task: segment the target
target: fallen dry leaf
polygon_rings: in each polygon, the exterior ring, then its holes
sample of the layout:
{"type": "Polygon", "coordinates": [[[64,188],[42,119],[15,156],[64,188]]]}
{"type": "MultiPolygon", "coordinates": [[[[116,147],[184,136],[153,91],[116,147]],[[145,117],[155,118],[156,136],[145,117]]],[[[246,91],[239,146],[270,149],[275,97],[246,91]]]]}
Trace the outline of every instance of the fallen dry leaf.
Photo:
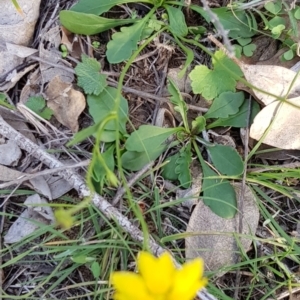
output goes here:
{"type": "Polygon", "coordinates": [[[42,40],[39,46],[39,55],[43,60],[51,63],[52,65],[47,63],[40,62],[40,68],[43,84],[50,82],[55,76],[60,76],[61,80],[65,82],[70,83],[74,81],[74,74],[66,69],[59,67],[60,66],[67,67],[67,62],[62,59],[61,54],[58,50],[61,43],[60,30],[58,26],[52,28],[47,32],[43,35],[42,40]],[[53,66],[54,65],[58,65],[58,67],[53,66]]]}
{"type": "Polygon", "coordinates": [[[68,83],[62,81],[59,76],[54,77],[49,84],[45,93],[47,97],[47,106],[53,110],[55,116],[59,122],[69,128],[73,132],[78,132],[78,118],[81,113],[85,109],[86,103],[84,95],[80,92],[73,89],[72,84],[68,83]]]}
{"type": "Polygon", "coordinates": [[[20,149],[17,144],[13,141],[10,140],[6,142],[8,143],[2,144],[0,146],[0,164],[7,166],[16,166],[22,154],[21,150],[20,149]]]}
{"type": "Polygon", "coordinates": [[[263,140],[263,143],[271,146],[276,147],[283,149],[300,149],[300,136],[299,131],[300,109],[300,97],[289,99],[287,101],[295,105],[290,105],[289,103],[276,101],[268,105],[261,110],[255,117],[250,129],[250,137],[256,140],[260,140],[271,123],[272,123],[266,136],[263,140]]]}
{"type": "MultiPolygon", "coordinates": [[[[262,90],[280,97],[284,97],[289,92],[290,95],[300,95],[300,77],[298,76],[290,90],[290,87],[297,74],[297,73],[289,69],[284,68],[279,66],[261,65],[251,65],[241,64],[240,66],[248,82],[258,88],[262,90]]],[[[258,91],[257,90],[253,90],[254,93],[259,100],[266,105],[271,103],[277,99],[277,98],[258,91]]]]}
{"type": "Polygon", "coordinates": [[[9,229],[7,233],[4,237],[4,243],[13,243],[17,242],[21,240],[32,233],[41,226],[31,221],[33,221],[47,225],[55,223],[55,218],[52,209],[48,205],[47,201],[39,196],[37,193],[33,195],[28,197],[24,203],[28,208],[24,210],[24,211],[19,217],[12,225],[9,229]]]}
{"type": "Polygon", "coordinates": [[[24,15],[20,15],[12,4],[11,0],[1,0],[0,23],[0,76],[4,76],[5,80],[0,84],[0,90],[7,90],[13,87],[20,77],[24,75],[24,74],[32,69],[29,68],[16,71],[16,67],[22,64],[23,58],[12,53],[10,49],[7,48],[7,45],[15,44],[16,45],[27,46],[30,42],[32,38],[36,22],[39,16],[40,0],[33,1],[29,0],[18,0],[19,4],[22,8],[24,15]],[[18,74],[21,70],[22,74],[18,74]]]}
{"type": "MultiPolygon", "coordinates": [[[[201,257],[205,260],[206,270],[216,271],[227,265],[237,264],[239,257],[238,253],[240,252],[236,244],[236,235],[239,231],[238,225],[239,215],[238,213],[233,219],[223,219],[212,212],[210,208],[200,201],[195,208],[189,221],[187,232],[192,232],[197,235],[190,236],[185,239],[186,245],[186,259],[192,259],[196,257],[201,257]]],[[[259,219],[259,210],[256,204],[254,196],[250,188],[245,186],[244,205],[243,228],[244,237],[240,241],[244,251],[248,251],[252,241],[251,236],[255,234],[259,219]]],[[[239,194],[241,191],[241,183],[235,183],[233,185],[239,200],[239,194]]],[[[221,271],[216,275],[221,276],[224,272],[221,271]]]]}

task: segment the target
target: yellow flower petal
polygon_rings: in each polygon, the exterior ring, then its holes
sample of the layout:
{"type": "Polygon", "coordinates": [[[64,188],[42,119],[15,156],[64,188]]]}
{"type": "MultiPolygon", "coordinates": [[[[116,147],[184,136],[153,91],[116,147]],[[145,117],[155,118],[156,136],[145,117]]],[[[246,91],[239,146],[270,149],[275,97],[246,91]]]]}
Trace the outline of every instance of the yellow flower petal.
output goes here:
{"type": "Polygon", "coordinates": [[[204,264],[202,259],[196,259],[183,265],[182,269],[177,271],[174,278],[172,291],[168,294],[167,300],[179,300],[177,299],[186,300],[190,300],[194,298],[198,290],[204,287],[207,283],[207,278],[202,278],[204,271],[204,264]]]}
{"type": "Polygon", "coordinates": [[[149,293],[142,277],[139,275],[132,272],[114,272],[111,276],[111,281],[116,290],[115,294],[114,299],[119,300],[155,300],[149,293]]]}
{"type": "Polygon", "coordinates": [[[138,259],[138,263],[139,271],[144,280],[147,287],[150,292],[154,295],[162,295],[166,293],[170,289],[172,285],[174,275],[176,270],[171,257],[167,252],[163,253],[159,258],[154,257],[154,256],[147,252],[140,252],[138,259]]]}

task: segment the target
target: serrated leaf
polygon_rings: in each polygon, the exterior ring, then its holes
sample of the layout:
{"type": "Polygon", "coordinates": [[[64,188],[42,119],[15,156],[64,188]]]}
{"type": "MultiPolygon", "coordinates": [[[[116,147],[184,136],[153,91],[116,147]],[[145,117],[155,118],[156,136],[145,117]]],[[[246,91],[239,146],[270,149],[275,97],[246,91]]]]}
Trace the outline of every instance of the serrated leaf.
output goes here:
{"type": "MultiPolygon", "coordinates": [[[[80,0],[78,3],[73,6],[70,10],[78,12],[99,15],[103,13],[108,11],[114,6],[126,3],[133,3],[137,1],[135,0],[104,0],[100,1],[92,0],[80,0]]],[[[152,4],[152,0],[141,0],[138,2],[149,3],[147,4],[152,4]]]]}
{"type": "Polygon", "coordinates": [[[92,35],[103,32],[112,28],[119,26],[130,24],[136,22],[136,20],[130,19],[110,19],[93,15],[94,14],[89,14],[81,13],[73,11],[62,10],[59,14],[61,24],[67,29],[72,32],[78,34],[92,35]]]}
{"type": "Polygon", "coordinates": [[[128,59],[129,59],[133,52],[137,49],[137,45],[140,40],[143,30],[145,26],[145,22],[146,21],[142,20],[131,26],[127,27],[122,27],[120,32],[118,32],[112,35],[112,40],[108,42],[107,46],[107,50],[106,52],[107,58],[110,63],[119,63],[128,59]]]}
{"type": "Polygon", "coordinates": [[[44,119],[48,120],[52,117],[53,113],[53,111],[49,108],[47,107],[46,102],[44,98],[40,96],[33,96],[29,98],[25,104],[25,106],[44,119]]]}
{"type": "Polygon", "coordinates": [[[221,94],[216,98],[215,98],[211,106],[208,111],[204,116],[206,119],[213,118],[226,118],[231,115],[238,113],[239,109],[244,102],[245,98],[243,92],[225,92],[221,94]]]}
{"type": "Polygon", "coordinates": [[[192,182],[192,178],[190,169],[190,165],[192,161],[191,150],[191,146],[189,143],[185,148],[180,151],[180,154],[175,164],[176,166],[175,171],[178,175],[178,179],[180,183],[183,188],[189,188],[192,182]]]}
{"type": "MultiPolygon", "coordinates": [[[[227,32],[229,37],[234,39],[241,38],[246,38],[254,36],[257,32],[255,30],[251,30],[255,26],[248,26],[247,15],[245,11],[240,11],[234,10],[234,14],[231,9],[223,7],[221,8],[212,8],[211,11],[217,16],[218,20],[222,25],[227,32]]],[[[205,10],[204,8],[197,5],[191,5],[190,8],[195,11],[201,14],[205,18],[207,22],[212,22],[212,15],[205,10]]]]}
{"type": "Polygon", "coordinates": [[[172,33],[173,34],[177,36],[182,37],[186,36],[188,33],[188,29],[185,21],[185,17],[181,9],[177,7],[169,6],[171,5],[166,5],[165,7],[168,13],[169,21],[169,29],[172,33]]]}
{"type": "Polygon", "coordinates": [[[141,125],[137,130],[133,132],[127,140],[125,144],[127,151],[143,152],[147,151],[151,151],[152,149],[160,147],[171,135],[177,132],[182,129],[176,128],[164,128],[156,126],[148,125],[141,125]]]}
{"type": "Polygon", "coordinates": [[[141,169],[147,164],[156,159],[167,149],[167,145],[163,145],[153,148],[153,147],[145,151],[141,152],[131,151],[127,151],[122,155],[121,159],[123,168],[133,171],[137,171],[141,169]]]}
{"type": "Polygon", "coordinates": [[[205,162],[201,162],[203,173],[203,183],[202,187],[203,195],[203,200],[206,205],[216,214],[221,217],[227,219],[233,218],[237,211],[237,205],[236,194],[233,188],[229,182],[224,179],[218,178],[218,174],[209,168],[205,162]],[[215,178],[209,178],[213,176],[215,178]]]}
{"type": "Polygon", "coordinates": [[[228,91],[235,92],[236,81],[239,77],[243,76],[243,74],[239,67],[232,61],[221,51],[217,51],[214,56],[212,61],[214,68],[213,70],[208,69],[205,65],[197,66],[193,69],[189,76],[192,81],[191,85],[194,93],[197,94],[202,94],[202,96],[208,100],[212,100],[222,93],[228,91]],[[229,70],[235,74],[233,75],[228,71],[229,70]]]}
{"type": "MultiPolygon", "coordinates": [[[[207,126],[207,129],[209,129],[222,126],[230,126],[240,128],[247,127],[247,122],[249,106],[249,102],[248,101],[244,101],[244,102],[240,108],[238,113],[229,117],[225,119],[220,118],[215,121],[207,126]]],[[[260,110],[258,103],[254,101],[252,104],[251,109],[251,113],[249,125],[251,125],[253,122],[254,117],[257,115],[260,110]]]]}
{"type": "Polygon", "coordinates": [[[179,152],[167,158],[166,160],[169,161],[166,165],[163,166],[162,170],[162,174],[163,178],[169,180],[174,181],[178,179],[178,174],[175,172],[176,162],[179,157],[180,153],[179,152]]]}
{"type": "Polygon", "coordinates": [[[75,66],[75,71],[78,78],[77,77],[78,82],[77,82],[80,87],[82,87],[86,94],[90,94],[99,95],[107,85],[106,79],[107,77],[106,75],[100,74],[101,66],[99,62],[96,59],[87,57],[86,55],[82,55],[82,62],[77,64],[76,68],[75,66]]]}
{"type": "MultiPolygon", "coordinates": [[[[88,95],[87,100],[89,108],[89,112],[93,119],[96,124],[102,122],[110,113],[114,111],[116,103],[117,97],[117,90],[112,87],[106,87],[103,92],[98,95],[88,95]]],[[[122,134],[126,134],[126,124],[128,116],[128,104],[125,98],[121,96],[120,103],[117,112],[117,120],[119,124],[119,130],[122,134]]],[[[101,138],[101,140],[106,142],[115,140],[115,135],[116,125],[115,120],[111,120],[105,125],[103,135],[101,138]]]]}
{"type": "Polygon", "coordinates": [[[209,146],[208,145],[207,150],[209,153],[213,164],[220,173],[224,175],[232,176],[236,176],[241,175],[244,169],[244,165],[242,160],[240,156],[236,150],[229,146],[221,145],[212,145],[214,146],[209,146]]]}

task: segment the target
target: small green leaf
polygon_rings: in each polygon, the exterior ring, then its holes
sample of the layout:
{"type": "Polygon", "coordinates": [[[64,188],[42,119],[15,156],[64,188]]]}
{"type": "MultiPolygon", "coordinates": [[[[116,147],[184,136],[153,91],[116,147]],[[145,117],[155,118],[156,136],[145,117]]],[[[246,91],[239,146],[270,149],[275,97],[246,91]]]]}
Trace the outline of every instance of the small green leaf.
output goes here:
{"type": "Polygon", "coordinates": [[[162,174],[161,174],[163,177],[164,178],[171,181],[175,181],[178,179],[178,175],[175,171],[176,166],[176,162],[179,157],[180,153],[179,152],[167,158],[166,160],[169,161],[166,165],[163,166],[162,170],[162,174]]]}
{"type": "Polygon", "coordinates": [[[107,168],[111,171],[113,171],[115,167],[114,152],[115,147],[112,144],[105,152],[101,153],[102,159],[105,163],[107,167],[103,166],[102,162],[99,158],[99,153],[98,151],[94,151],[93,156],[91,163],[92,172],[94,180],[97,182],[103,182],[105,178],[107,175],[106,167],[107,168]]]}
{"type": "Polygon", "coordinates": [[[252,39],[250,38],[241,38],[237,39],[237,42],[242,46],[244,46],[250,43],[252,39]]]}
{"type": "Polygon", "coordinates": [[[103,32],[110,29],[115,27],[133,23],[137,20],[127,19],[110,19],[96,16],[92,14],[88,14],[72,11],[62,10],[59,14],[61,24],[67,29],[72,32],[78,34],[92,35],[103,32]]]}
{"type": "Polygon", "coordinates": [[[256,49],[258,47],[254,44],[248,44],[250,45],[246,45],[243,49],[243,52],[246,57],[251,57],[256,49]]]}
{"type": "Polygon", "coordinates": [[[296,8],[294,12],[294,15],[295,19],[300,20],[300,7],[299,6],[297,7],[296,8]]]}
{"type": "Polygon", "coordinates": [[[205,129],[206,125],[206,120],[204,116],[199,116],[194,120],[192,122],[192,129],[191,133],[194,135],[197,135],[205,129]]]}
{"type": "MultiPolygon", "coordinates": [[[[251,29],[255,27],[251,24],[249,24],[253,26],[248,26],[247,14],[246,11],[240,11],[234,10],[234,14],[232,10],[225,7],[220,8],[212,8],[211,11],[217,16],[218,20],[223,26],[224,30],[228,31],[228,36],[233,39],[240,38],[248,38],[254,36],[256,33],[256,31],[251,29]]],[[[190,5],[190,9],[194,10],[200,14],[205,18],[207,22],[213,22],[212,16],[208,11],[198,5],[190,5]]],[[[215,21],[213,24],[215,25],[215,21]]]]}
{"type": "Polygon", "coordinates": [[[9,109],[13,110],[16,108],[12,105],[11,105],[7,102],[5,94],[1,93],[0,94],[0,106],[3,106],[9,109]]]}
{"type": "Polygon", "coordinates": [[[183,188],[188,188],[191,186],[192,178],[190,169],[190,165],[192,161],[191,150],[191,145],[189,144],[184,148],[180,149],[180,154],[175,164],[176,165],[175,169],[175,173],[178,174],[178,179],[180,183],[183,188]]]}
{"type": "Polygon", "coordinates": [[[75,256],[72,256],[71,259],[73,262],[80,264],[84,264],[90,262],[95,261],[95,258],[93,257],[89,257],[85,255],[79,255],[75,256]]]}
{"type": "Polygon", "coordinates": [[[152,151],[152,149],[160,148],[163,143],[173,134],[177,132],[182,129],[176,128],[164,128],[156,126],[148,125],[141,125],[137,130],[133,132],[127,140],[125,144],[127,151],[142,152],[152,151]]]}
{"type": "Polygon", "coordinates": [[[94,261],[91,266],[91,271],[95,280],[99,279],[101,272],[100,264],[96,261],[94,261]]]}
{"type": "Polygon", "coordinates": [[[100,64],[96,59],[87,57],[86,55],[82,55],[82,62],[77,64],[75,68],[76,75],[78,76],[78,85],[83,88],[86,94],[90,94],[99,95],[107,85],[106,79],[107,77],[106,75],[100,74],[101,65],[100,64]]]}
{"type": "MultiPolygon", "coordinates": [[[[89,108],[89,112],[93,119],[96,124],[102,122],[110,113],[114,112],[115,107],[117,98],[117,90],[112,87],[107,87],[98,95],[88,95],[87,100],[89,108]]],[[[117,114],[117,118],[119,125],[119,130],[122,134],[126,133],[126,124],[128,116],[128,104],[125,98],[121,97],[120,102],[120,106],[118,107],[117,114]]],[[[106,134],[101,137],[101,140],[107,142],[115,140],[116,120],[111,120],[106,124],[104,128],[106,132],[102,134],[106,134]]]]}
{"type": "Polygon", "coordinates": [[[188,33],[188,29],[185,21],[185,17],[181,9],[177,7],[169,6],[171,5],[166,5],[165,7],[168,13],[169,21],[169,29],[172,33],[173,34],[177,36],[182,37],[186,36],[188,33]]]}
{"type": "Polygon", "coordinates": [[[156,146],[142,152],[131,151],[127,151],[122,155],[121,159],[123,168],[133,171],[137,171],[141,169],[147,164],[156,159],[167,149],[167,145],[162,145],[160,146],[156,146]]]}
{"type": "Polygon", "coordinates": [[[238,113],[239,109],[244,102],[245,98],[243,92],[225,92],[221,94],[213,101],[211,106],[208,111],[204,116],[206,119],[213,118],[226,118],[231,115],[238,113]]]}
{"type": "Polygon", "coordinates": [[[244,166],[243,162],[240,156],[236,150],[229,146],[221,145],[212,145],[214,146],[209,146],[207,147],[207,151],[209,152],[212,162],[219,172],[225,175],[232,176],[237,176],[243,173],[244,166]]]}
{"type": "Polygon", "coordinates": [[[264,5],[265,9],[275,15],[277,15],[282,9],[282,1],[280,0],[281,1],[270,2],[266,2],[264,5]]]}
{"type": "Polygon", "coordinates": [[[192,81],[191,85],[194,93],[197,94],[202,94],[202,96],[208,100],[212,100],[219,95],[224,92],[229,91],[235,92],[236,81],[238,77],[244,76],[239,67],[232,61],[221,51],[217,51],[213,58],[213,63],[214,69],[212,70],[208,69],[205,65],[196,66],[189,75],[192,81]],[[234,74],[231,73],[227,70],[231,70],[234,74]]]}
{"type": "Polygon", "coordinates": [[[234,217],[237,211],[237,205],[236,194],[233,188],[228,181],[218,178],[218,174],[209,168],[205,162],[202,162],[203,178],[203,183],[202,187],[203,195],[203,201],[214,213],[223,218],[229,219],[234,217]],[[213,176],[215,178],[209,178],[213,176]]]}
{"type": "Polygon", "coordinates": [[[114,33],[112,36],[112,40],[108,42],[107,46],[107,50],[106,52],[107,58],[110,63],[119,63],[128,59],[129,59],[133,52],[133,51],[137,49],[137,45],[140,40],[143,30],[146,24],[144,20],[142,20],[131,26],[127,27],[121,27],[121,32],[114,33]]]}
{"type": "Polygon", "coordinates": [[[279,25],[277,26],[272,28],[271,31],[271,32],[274,37],[275,38],[279,38],[279,37],[282,33],[282,32],[285,28],[285,26],[283,25],[279,25]]]}
{"type": "Polygon", "coordinates": [[[291,49],[290,49],[283,54],[283,58],[287,61],[292,60],[294,57],[294,51],[291,49]]]}
{"type": "Polygon", "coordinates": [[[187,114],[188,108],[181,94],[181,93],[175,83],[171,78],[168,78],[168,90],[171,95],[170,100],[173,105],[174,105],[174,109],[178,112],[179,112],[183,120],[183,121],[186,128],[187,130],[188,128],[187,114]]]}
{"type": "Polygon", "coordinates": [[[99,126],[100,125],[96,124],[95,125],[87,127],[80,131],[76,133],[71,141],[67,143],[68,148],[69,147],[79,143],[95,133],[96,133],[99,126]]]}
{"type": "Polygon", "coordinates": [[[236,44],[237,45],[234,45],[235,56],[238,58],[240,58],[242,54],[242,47],[241,46],[236,44]]]}
{"type": "Polygon", "coordinates": [[[47,107],[46,102],[44,98],[40,96],[33,96],[29,98],[25,104],[25,106],[41,117],[46,120],[50,120],[53,114],[53,111],[49,108],[47,107]]]}
{"type": "MultiPolygon", "coordinates": [[[[220,118],[215,121],[207,126],[207,130],[215,127],[226,126],[230,126],[240,128],[247,127],[247,122],[249,106],[249,102],[248,101],[244,101],[244,102],[240,108],[238,113],[234,115],[232,115],[225,119],[220,118]]],[[[251,115],[249,125],[251,125],[253,121],[254,118],[260,110],[258,103],[256,101],[252,102],[251,111],[251,115]]]]}

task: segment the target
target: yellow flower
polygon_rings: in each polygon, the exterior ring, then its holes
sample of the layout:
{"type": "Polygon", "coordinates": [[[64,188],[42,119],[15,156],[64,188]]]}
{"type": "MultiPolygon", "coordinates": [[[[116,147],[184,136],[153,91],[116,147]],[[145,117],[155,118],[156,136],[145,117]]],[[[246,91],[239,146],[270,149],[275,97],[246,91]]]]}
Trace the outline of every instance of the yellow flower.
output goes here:
{"type": "Polygon", "coordinates": [[[207,284],[207,279],[203,277],[204,269],[204,264],[202,259],[196,259],[184,264],[180,270],[175,267],[170,254],[166,252],[162,254],[158,259],[149,253],[145,252],[140,252],[137,260],[139,272],[138,274],[131,272],[114,272],[111,277],[111,280],[116,290],[114,297],[115,300],[192,300],[195,296],[197,291],[202,288],[207,284]]]}

